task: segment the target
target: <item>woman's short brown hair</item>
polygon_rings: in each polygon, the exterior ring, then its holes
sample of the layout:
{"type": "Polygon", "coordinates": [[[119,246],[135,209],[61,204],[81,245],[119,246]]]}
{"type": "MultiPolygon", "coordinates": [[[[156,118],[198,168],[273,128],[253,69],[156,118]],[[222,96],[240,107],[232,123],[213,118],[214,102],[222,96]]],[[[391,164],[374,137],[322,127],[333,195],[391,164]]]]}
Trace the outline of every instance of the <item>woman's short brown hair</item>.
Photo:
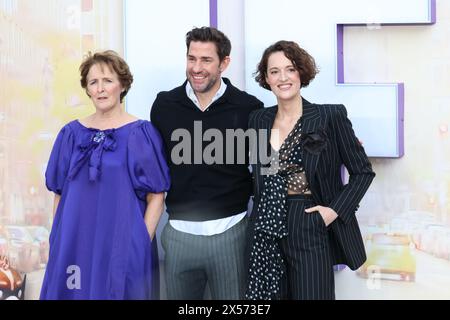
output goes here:
{"type": "Polygon", "coordinates": [[[79,68],[81,76],[80,82],[82,87],[86,90],[87,95],[89,96],[89,93],[87,91],[87,76],[92,66],[98,64],[102,65],[106,65],[113,71],[118,75],[118,78],[124,90],[120,96],[120,103],[126,95],[131,86],[133,80],[133,76],[130,71],[128,66],[124,59],[119,56],[115,51],[111,50],[105,50],[107,51],[98,52],[93,54],[89,52],[82,63],[79,68]]]}
{"type": "Polygon", "coordinates": [[[300,75],[301,87],[306,87],[315,77],[318,71],[313,57],[310,55],[296,43],[292,41],[281,40],[270,46],[265,50],[254,74],[256,82],[258,82],[260,86],[270,91],[270,87],[266,81],[268,64],[268,61],[271,54],[282,51],[285,55],[293,64],[300,75]]]}

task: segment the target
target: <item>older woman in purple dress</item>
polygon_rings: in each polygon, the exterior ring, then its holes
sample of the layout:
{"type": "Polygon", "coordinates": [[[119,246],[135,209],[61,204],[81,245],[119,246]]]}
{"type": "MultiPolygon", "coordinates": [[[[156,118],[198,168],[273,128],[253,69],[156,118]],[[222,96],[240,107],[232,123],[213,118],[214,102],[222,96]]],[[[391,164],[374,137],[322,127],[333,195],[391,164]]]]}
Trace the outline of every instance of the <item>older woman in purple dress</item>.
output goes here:
{"type": "Polygon", "coordinates": [[[53,147],[46,171],[46,184],[48,189],[55,193],[54,220],[50,238],[50,254],[40,299],[159,299],[159,279],[158,258],[155,231],[163,210],[164,192],[169,189],[170,181],[160,135],[150,122],[137,119],[123,110],[121,103],[131,86],[133,78],[126,62],[112,50],[89,55],[80,66],[81,84],[95,106],[95,113],[85,118],[68,123],[60,131],[53,147]]]}

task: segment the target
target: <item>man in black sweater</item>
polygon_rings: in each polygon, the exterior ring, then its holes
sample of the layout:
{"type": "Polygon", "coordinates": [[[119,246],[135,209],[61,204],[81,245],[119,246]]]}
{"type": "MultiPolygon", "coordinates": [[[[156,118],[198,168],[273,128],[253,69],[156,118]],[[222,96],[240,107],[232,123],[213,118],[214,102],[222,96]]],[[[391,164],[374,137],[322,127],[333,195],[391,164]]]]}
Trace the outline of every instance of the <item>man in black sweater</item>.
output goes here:
{"type": "Polygon", "coordinates": [[[207,282],[213,299],[242,299],[245,287],[246,271],[244,264],[245,235],[247,223],[246,212],[252,188],[251,177],[248,167],[248,140],[242,149],[242,140],[233,138],[247,129],[249,113],[264,106],[258,99],[234,87],[228,79],[220,77],[230,62],[231,43],[223,33],[214,28],[203,27],[190,30],[186,36],[187,53],[186,80],[181,86],[167,92],[160,92],[152,106],[151,121],[160,131],[166,147],[171,176],[171,188],[167,194],[166,203],[169,220],[162,233],[162,245],[165,251],[165,275],[168,299],[203,299],[207,282]]]}

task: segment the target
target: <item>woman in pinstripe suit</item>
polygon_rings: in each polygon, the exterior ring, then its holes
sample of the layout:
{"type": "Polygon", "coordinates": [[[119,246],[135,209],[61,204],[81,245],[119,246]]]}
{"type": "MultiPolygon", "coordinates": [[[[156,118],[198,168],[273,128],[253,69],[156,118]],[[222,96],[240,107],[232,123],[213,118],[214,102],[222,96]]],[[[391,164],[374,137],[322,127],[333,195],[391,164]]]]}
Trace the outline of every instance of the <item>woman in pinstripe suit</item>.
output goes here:
{"type": "Polygon", "coordinates": [[[252,145],[254,189],[254,205],[249,225],[249,275],[246,298],[253,299],[335,299],[333,265],[346,263],[353,271],[363,264],[366,258],[363,242],[355,214],[359,204],[375,175],[365,152],[355,135],[343,105],[320,105],[311,103],[301,97],[301,88],[307,86],[318,72],[313,58],[295,42],[279,41],[266,49],[258,66],[256,81],[264,88],[272,91],[277,99],[277,106],[255,111],[250,115],[249,128],[267,131],[267,139],[260,138],[252,145]],[[341,165],[346,167],[350,175],[349,183],[344,185],[341,178],[341,165]]]}

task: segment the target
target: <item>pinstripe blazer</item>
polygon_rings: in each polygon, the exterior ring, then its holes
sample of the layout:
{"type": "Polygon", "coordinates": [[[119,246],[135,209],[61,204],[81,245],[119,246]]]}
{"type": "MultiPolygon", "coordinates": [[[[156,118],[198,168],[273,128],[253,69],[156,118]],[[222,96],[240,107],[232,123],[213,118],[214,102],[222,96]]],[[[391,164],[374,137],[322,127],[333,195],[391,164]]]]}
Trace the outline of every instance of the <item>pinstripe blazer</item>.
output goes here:
{"type": "MultiPolygon", "coordinates": [[[[329,240],[334,264],[346,264],[354,271],[363,264],[366,259],[363,241],[355,214],[360,202],[372,181],[375,175],[366,153],[356,137],[344,106],[340,105],[325,105],[311,104],[303,98],[302,134],[317,132],[322,130],[326,131],[325,148],[319,152],[312,153],[299,147],[304,165],[306,177],[316,204],[333,208],[339,217],[328,226],[329,240]],[[341,168],[343,164],[351,175],[348,184],[344,185],[341,178],[341,168]]],[[[270,134],[278,108],[276,106],[254,111],[249,117],[249,128],[269,130],[267,135],[268,139],[265,143],[269,148],[270,134]]],[[[252,211],[256,212],[260,193],[263,187],[264,175],[261,175],[261,163],[259,159],[259,148],[262,144],[258,143],[252,143],[251,152],[258,156],[256,164],[252,164],[254,192],[254,203],[252,211]]],[[[254,220],[256,214],[252,214],[250,220],[254,220]]]]}

